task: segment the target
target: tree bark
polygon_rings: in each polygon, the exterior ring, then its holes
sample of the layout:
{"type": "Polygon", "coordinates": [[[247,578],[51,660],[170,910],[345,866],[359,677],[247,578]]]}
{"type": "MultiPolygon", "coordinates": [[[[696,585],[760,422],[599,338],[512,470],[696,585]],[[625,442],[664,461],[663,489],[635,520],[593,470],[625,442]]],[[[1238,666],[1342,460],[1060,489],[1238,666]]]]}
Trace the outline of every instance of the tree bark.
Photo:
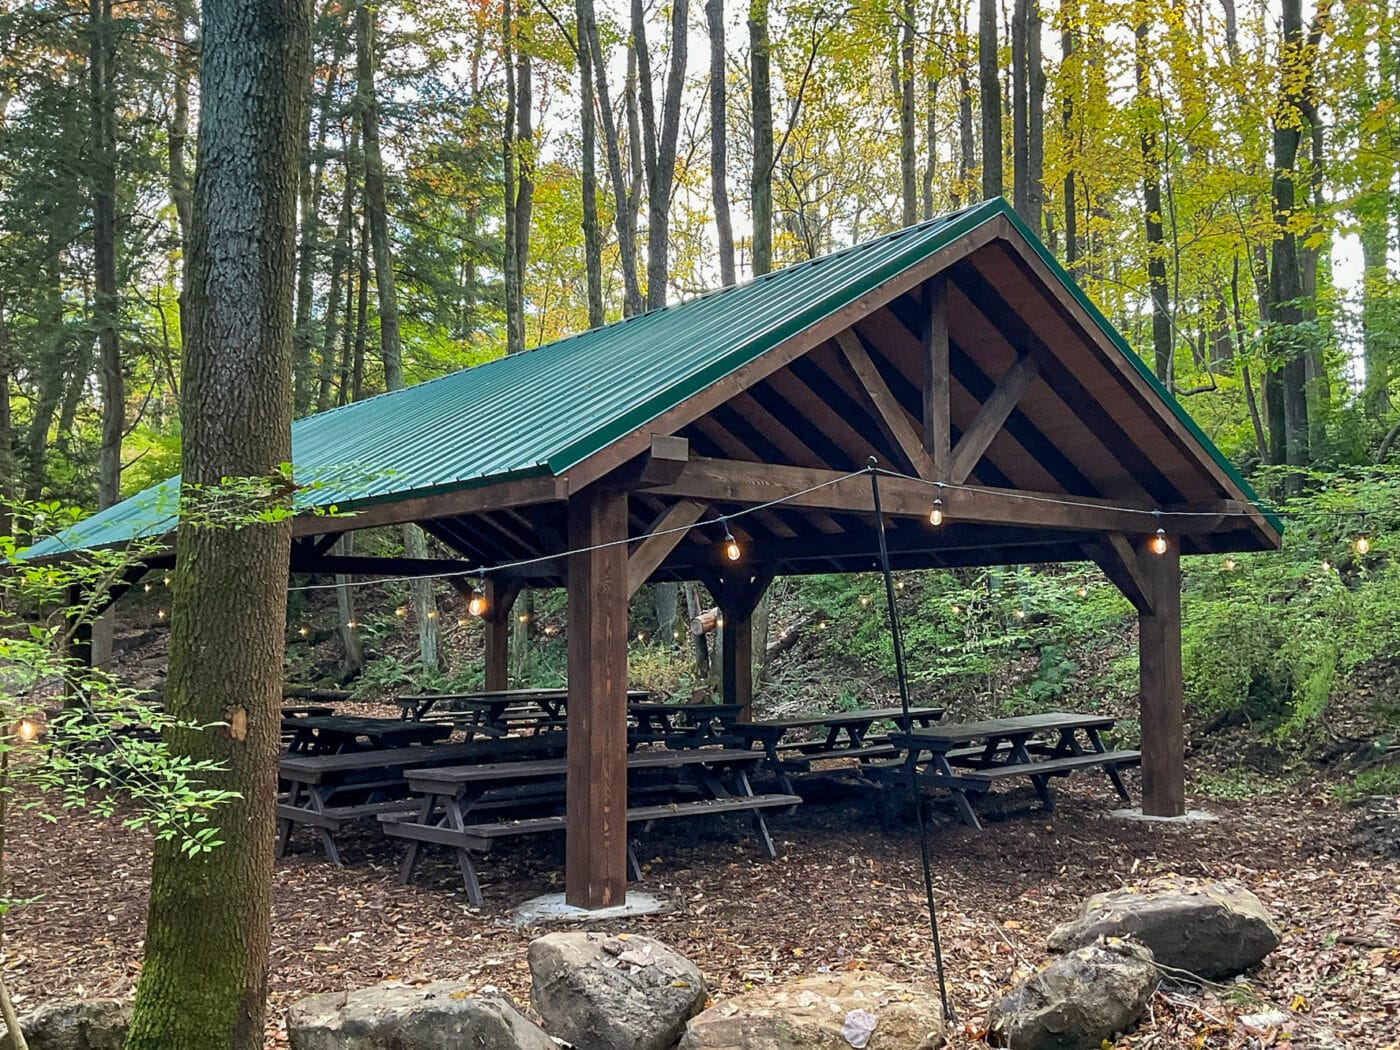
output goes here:
{"type": "MultiPolygon", "coordinates": [[[[177,529],[166,706],[174,717],[196,723],[224,722],[223,729],[171,732],[175,753],[223,763],[209,783],[239,793],[216,813],[223,845],[192,858],[174,842],[155,843],[144,960],[127,1050],[259,1050],[263,1044],[267,981],[290,519],[229,529],[180,525],[177,529]]],[[[186,485],[216,485],[226,477],[267,479],[278,504],[289,498],[278,468],[290,460],[290,384],[297,183],[310,49],[311,6],[308,0],[204,0],[200,73],[200,119],[190,264],[190,342],[184,360],[182,477],[186,485]]]]}
{"type": "Polygon", "coordinates": [[[770,74],[770,46],[768,24],[768,0],[749,0],[748,28],[750,41],[750,76],[753,153],[750,183],[751,187],[752,256],[751,271],[754,276],[766,274],[772,270],[772,176],[775,162],[770,74]]]}
{"type": "Polygon", "coordinates": [[[580,88],[581,186],[588,317],[590,328],[600,327],[605,321],[602,286],[602,258],[601,233],[597,209],[597,161],[595,94],[590,43],[591,33],[587,26],[592,11],[583,0],[576,0],[576,51],[579,68],[580,88]]]}
{"type": "MultiPolygon", "coordinates": [[[[323,325],[318,391],[316,401],[318,412],[332,407],[332,392],[335,385],[338,337],[341,333],[342,285],[352,290],[355,283],[349,274],[354,252],[353,237],[354,231],[355,197],[361,178],[361,151],[358,115],[353,115],[351,136],[344,150],[344,188],[330,264],[330,282],[323,325]]],[[[346,307],[346,331],[349,331],[349,311],[346,307]]]]}
{"type": "Polygon", "coordinates": [[[902,0],[899,8],[900,30],[899,62],[897,76],[899,92],[900,156],[902,198],[902,226],[913,226],[918,220],[918,199],[916,153],[915,30],[915,0],[902,0]]]}
{"type": "Polygon", "coordinates": [[[1027,33],[1026,52],[1028,97],[1027,104],[1027,190],[1024,216],[1027,224],[1038,237],[1043,236],[1044,178],[1044,100],[1046,85],[1042,48],[1043,21],[1038,0],[1029,0],[1027,15],[1027,33]]]}
{"type": "Polygon", "coordinates": [[[514,314],[517,328],[514,350],[525,349],[524,305],[534,193],[533,74],[531,57],[526,46],[528,42],[517,22],[516,72],[517,84],[515,103],[516,125],[516,194],[511,233],[515,243],[513,255],[516,269],[514,314]]]}
{"type": "Polygon", "coordinates": [[[736,283],[734,238],[727,183],[727,90],[724,0],[706,0],[705,8],[709,32],[710,54],[710,71],[709,76],[711,151],[710,164],[712,203],[717,234],[718,257],[722,286],[727,287],[736,283]]]}
{"type": "Polygon", "coordinates": [[[173,73],[171,117],[167,135],[167,155],[169,190],[176,216],[181,260],[181,285],[178,298],[181,339],[182,347],[187,338],[184,302],[192,218],[192,193],[186,158],[189,129],[189,107],[190,85],[196,66],[192,43],[187,34],[188,28],[196,22],[192,0],[176,0],[173,12],[173,31],[176,39],[172,45],[172,69],[173,73]]]}
{"type": "Polygon", "coordinates": [[[978,60],[981,111],[982,197],[988,199],[1000,196],[1003,190],[1001,107],[1000,87],[998,77],[998,14],[996,0],[979,0],[978,60]]]}
{"type": "Polygon", "coordinates": [[[1027,29],[1029,0],[1013,0],[1011,35],[1012,156],[1013,176],[1012,196],[1014,210],[1028,223],[1029,176],[1028,147],[1028,103],[1029,97],[1027,51],[1027,29]]]}
{"type": "Polygon", "coordinates": [[[1152,314],[1151,325],[1154,374],[1170,390],[1172,383],[1172,362],[1173,342],[1163,225],[1160,171],[1161,161],[1155,122],[1148,47],[1150,28],[1145,10],[1140,9],[1135,32],[1135,71],[1140,154],[1143,166],[1143,223],[1147,254],[1148,283],[1152,314]]]}
{"type": "MultiPolygon", "coordinates": [[[[1077,192],[1075,163],[1078,155],[1078,145],[1074,131],[1075,120],[1074,103],[1075,78],[1071,75],[1064,77],[1062,108],[1062,126],[1066,159],[1062,190],[1062,203],[1065,268],[1072,274],[1076,273],[1079,254],[1077,223],[1077,192]]],[[[1061,70],[1067,70],[1076,51],[1076,33],[1079,14],[1078,4],[1069,0],[1065,0],[1060,8],[1062,57],[1061,70]]]]}
{"type": "MultiPolygon", "coordinates": [[[[356,9],[357,55],[356,101],[361,123],[365,153],[364,178],[364,207],[374,264],[374,278],[378,296],[379,346],[386,391],[398,390],[405,386],[395,277],[387,215],[385,172],[380,143],[377,96],[374,82],[376,25],[368,0],[359,0],[356,9]]],[[[437,611],[430,578],[418,578],[410,584],[418,633],[420,663],[427,673],[438,671],[438,649],[437,611]]],[[[401,528],[406,558],[427,558],[426,539],[420,527],[409,524],[401,528]]]]}
{"type": "Polygon", "coordinates": [[[633,35],[638,57],[641,109],[647,165],[648,227],[647,270],[647,309],[658,309],[666,305],[669,270],[670,198],[674,181],[682,99],[687,59],[688,0],[672,0],[668,66],[658,127],[656,106],[652,94],[652,82],[643,0],[632,0],[633,35]]]}

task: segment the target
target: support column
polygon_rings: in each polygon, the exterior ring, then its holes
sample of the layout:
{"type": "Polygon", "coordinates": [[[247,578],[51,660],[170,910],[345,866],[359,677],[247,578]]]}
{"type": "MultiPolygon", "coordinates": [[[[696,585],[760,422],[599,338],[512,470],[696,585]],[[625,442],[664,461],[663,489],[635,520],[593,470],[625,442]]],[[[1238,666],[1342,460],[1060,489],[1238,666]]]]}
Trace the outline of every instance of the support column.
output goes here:
{"type": "Polygon", "coordinates": [[[1185,807],[1182,652],[1181,647],[1181,580],[1178,542],[1172,538],[1165,554],[1138,553],[1137,564],[1140,579],[1150,601],[1150,610],[1139,612],[1140,686],[1140,711],[1142,763],[1142,808],[1145,815],[1170,817],[1184,815],[1185,807]]]}
{"type": "Polygon", "coordinates": [[[732,603],[720,606],[723,619],[723,643],[721,653],[721,677],[722,699],[725,704],[739,704],[743,708],[740,719],[744,721],[752,721],[753,684],[752,633],[752,612],[732,603]]]}
{"type": "Polygon", "coordinates": [[[486,691],[499,691],[509,688],[509,650],[511,614],[519,587],[488,580],[484,586],[484,597],[487,603],[483,618],[485,630],[484,687],[486,691]]]}
{"type": "Polygon", "coordinates": [[[565,897],[568,904],[591,909],[620,905],[625,901],[627,828],[626,720],[628,613],[627,545],[627,506],[626,494],[589,487],[568,500],[569,548],[577,552],[568,558],[568,712],[565,897]]]}

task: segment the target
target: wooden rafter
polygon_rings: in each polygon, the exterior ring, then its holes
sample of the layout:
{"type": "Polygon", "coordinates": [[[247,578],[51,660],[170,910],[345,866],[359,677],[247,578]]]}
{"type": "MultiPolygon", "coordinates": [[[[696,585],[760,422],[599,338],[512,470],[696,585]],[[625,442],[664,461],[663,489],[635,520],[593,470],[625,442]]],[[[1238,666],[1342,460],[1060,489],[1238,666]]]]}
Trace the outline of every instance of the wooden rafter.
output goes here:
{"type": "Polygon", "coordinates": [[[1141,614],[1151,614],[1153,600],[1152,591],[1139,563],[1139,554],[1132,541],[1122,532],[1107,532],[1099,540],[1085,546],[1086,551],[1105,574],[1141,614]]]}
{"type": "Polygon", "coordinates": [[[854,331],[848,330],[838,334],[836,341],[894,443],[904,454],[909,464],[917,475],[928,480],[933,480],[935,476],[934,460],[923,444],[923,436],[895,397],[854,331]]]}

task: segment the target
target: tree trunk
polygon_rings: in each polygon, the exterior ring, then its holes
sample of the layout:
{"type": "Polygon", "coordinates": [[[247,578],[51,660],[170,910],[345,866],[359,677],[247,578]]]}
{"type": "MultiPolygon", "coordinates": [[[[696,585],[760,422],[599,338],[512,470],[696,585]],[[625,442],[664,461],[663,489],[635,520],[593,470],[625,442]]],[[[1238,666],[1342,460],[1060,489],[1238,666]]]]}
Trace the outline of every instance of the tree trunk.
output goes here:
{"type": "MultiPolygon", "coordinates": [[[[7,308],[5,292],[0,287],[0,536],[11,536],[13,526],[11,509],[17,496],[16,485],[18,474],[16,459],[14,455],[14,436],[11,403],[11,388],[10,333],[6,320],[7,308]]],[[[4,855],[0,854],[0,863],[4,855]]]]}
{"type": "Polygon", "coordinates": [[[670,200],[674,180],[687,54],[688,0],[672,0],[668,67],[658,127],[656,106],[653,99],[643,0],[633,0],[633,35],[638,57],[641,107],[647,163],[648,226],[647,265],[647,309],[658,309],[666,305],[669,268],[670,200]]]}
{"type": "MultiPolygon", "coordinates": [[[[380,144],[377,100],[374,82],[376,26],[368,0],[359,0],[356,9],[357,55],[356,105],[360,116],[365,153],[364,206],[374,264],[374,278],[378,296],[379,316],[379,348],[386,390],[398,390],[405,386],[395,279],[387,214],[385,172],[380,144]]],[[[439,669],[437,611],[430,579],[416,578],[410,585],[417,623],[420,661],[425,672],[434,673],[439,669]]],[[[417,525],[404,525],[401,530],[407,558],[427,558],[426,537],[417,525]]]]}
{"type": "Polygon", "coordinates": [[[1375,212],[1363,214],[1360,224],[1360,240],[1363,264],[1362,311],[1363,355],[1365,374],[1363,401],[1366,412],[1373,419],[1380,419],[1389,413],[1391,407],[1389,389],[1392,356],[1390,344],[1396,337],[1388,331],[1384,317],[1388,302],[1390,285],[1387,255],[1388,232],[1384,201],[1378,199],[1374,204],[1375,212]]]}
{"type": "MultiPolygon", "coordinates": [[[[342,650],[340,673],[342,682],[351,681],[364,667],[363,653],[356,628],[353,578],[346,575],[336,575],[337,631],[342,650]]],[[[353,555],[354,547],[354,532],[346,532],[336,541],[335,554],[343,556],[353,555]]]]}
{"type": "Polygon", "coordinates": [[[768,20],[768,0],[749,0],[748,28],[750,41],[751,118],[752,123],[753,151],[751,178],[752,274],[759,277],[772,269],[772,175],[775,161],[774,153],[768,20]]]}
{"type": "MultiPolygon", "coordinates": [[[[172,717],[195,723],[225,722],[221,729],[171,732],[175,754],[223,763],[205,783],[238,793],[215,814],[223,844],[192,858],[175,842],[155,842],[144,960],[127,1050],[260,1050],[264,1040],[287,581],[292,523],[283,520],[230,528],[177,528],[166,706],[172,717]]],[[[289,499],[278,467],[290,460],[290,386],[297,182],[309,69],[311,10],[309,0],[283,0],[276,4],[204,0],[198,153],[189,274],[190,343],[184,357],[182,477],[187,485],[217,485],[225,478],[266,478],[278,504],[289,499]]]]}
{"type": "Polygon", "coordinates": [[[195,72],[196,64],[192,42],[187,35],[188,29],[196,20],[191,0],[176,0],[173,13],[172,67],[173,71],[171,117],[167,135],[167,155],[169,192],[177,219],[181,265],[181,284],[178,296],[181,343],[186,341],[185,293],[192,218],[192,195],[186,157],[189,128],[189,109],[190,81],[195,72]]]}
{"type": "Polygon", "coordinates": [[[736,282],[734,239],[727,183],[727,86],[724,14],[724,0],[706,0],[705,8],[709,32],[710,54],[710,70],[709,74],[711,150],[710,164],[712,203],[717,233],[718,258],[722,285],[728,287],[736,282]]]}
{"type": "MultiPolygon", "coordinates": [[[[331,398],[336,372],[337,350],[342,304],[342,285],[351,291],[355,283],[348,273],[353,259],[354,212],[355,195],[361,179],[360,164],[362,153],[360,146],[359,121],[357,114],[352,121],[352,131],[344,152],[345,183],[330,265],[330,284],[324,317],[318,390],[316,402],[318,412],[333,407],[331,398]]],[[[346,306],[346,340],[349,332],[349,310],[346,306]]]]}
{"type": "Polygon", "coordinates": [[[998,77],[998,14],[996,0],[979,0],[979,19],[978,48],[981,115],[982,189],[983,200],[1001,196],[1003,189],[1001,107],[1000,87],[998,77]]]}
{"type": "Polygon", "coordinates": [[[1152,313],[1151,329],[1154,374],[1170,390],[1173,381],[1172,364],[1173,341],[1162,214],[1161,165],[1155,121],[1148,46],[1150,28],[1145,12],[1140,10],[1135,31],[1135,72],[1139,129],[1139,146],[1143,167],[1143,223],[1146,246],[1148,282],[1152,313]]]}
{"type": "Polygon", "coordinates": [[[1028,144],[1028,103],[1029,97],[1027,51],[1027,30],[1029,0],[1013,0],[1011,31],[1011,75],[1012,119],[1013,207],[1023,220],[1028,222],[1029,177],[1028,144]]]}
{"type": "Polygon", "coordinates": [[[1024,216],[1027,224],[1038,237],[1043,236],[1044,178],[1044,100],[1046,85],[1042,48],[1043,21],[1038,0],[1028,0],[1026,57],[1027,69],[1027,190],[1024,216]]]}
{"type": "Polygon", "coordinates": [[[602,258],[601,233],[597,209],[596,131],[595,95],[590,42],[591,34],[587,27],[589,15],[588,5],[581,0],[576,0],[576,49],[580,80],[581,185],[588,315],[590,328],[600,327],[605,321],[602,286],[602,258]]]}
{"type": "Polygon", "coordinates": [[[528,265],[530,224],[532,220],[534,185],[533,88],[532,65],[522,30],[517,29],[516,67],[517,89],[515,98],[516,132],[515,140],[516,160],[516,177],[513,225],[509,232],[515,241],[513,256],[516,268],[514,318],[517,327],[513,350],[523,350],[525,340],[524,311],[526,276],[528,265]]]}
{"type": "Polygon", "coordinates": [[[917,169],[916,162],[915,27],[915,0],[902,0],[900,7],[900,38],[898,71],[896,78],[899,90],[900,156],[902,199],[902,226],[913,226],[918,220],[917,169]]]}
{"type": "MultiPolygon", "coordinates": [[[[1062,203],[1065,267],[1072,275],[1076,273],[1078,258],[1076,163],[1078,155],[1078,145],[1075,134],[1074,92],[1076,80],[1071,71],[1070,75],[1064,77],[1062,108],[1063,150],[1066,158],[1062,190],[1063,199],[1062,203]]],[[[1062,57],[1061,70],[1067,70],[1076,51],[1076,34],[1079,11],[1077,3],[1067,0],[1060,8],[1062,57]]]]}

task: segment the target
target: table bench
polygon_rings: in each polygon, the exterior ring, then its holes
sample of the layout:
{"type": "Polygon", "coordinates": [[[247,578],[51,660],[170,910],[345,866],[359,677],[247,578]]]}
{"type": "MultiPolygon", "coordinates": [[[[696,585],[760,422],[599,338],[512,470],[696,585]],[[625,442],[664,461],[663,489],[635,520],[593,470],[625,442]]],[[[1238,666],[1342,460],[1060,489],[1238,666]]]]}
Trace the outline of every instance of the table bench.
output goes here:
{"type": "Polygon", "coordinates": [[[368,820],[385,813],[415,812],[419,801],[410,797],[404,770],[440,765],[549,757],[563,753],[566,745],[563,733],[557,735],[503,740],[479,740],[456,744],[432,744],[339,753],[286,755],[280,762],[279,776],[287,788],[277,807],[278,826],[276,856],[284,857],[296,826],[306,826],[315,829],[327,858],[336,866],[342,863],[335,837],[347,824],[368,820]]]}
{"type": "Polygon", "coordinates": [[[892,741],[906,752],[903,761],[875,764],[866,769],[867,776],[891,784],[916,783],[920,794],[937,790],[948,790],[963,821],[974,829],[981,827],[969,796],[985,794],[996,783],[1013,778],[1029,778],[1047,812],[1055,808],[1048,780],[1084,769],[1101,768],[1120,797],[1130,799],[1118,770],[1140,763],[1140,751],[1108,750],[1100,734],[1114,725],[1113,717],[1057,712],[963,723],[949,723],[891,735],[892,741]]]}
{"type": "MultiPolygon", "coordinates": [[[[497,800],[509,805],[512,790],[522,784],[541,781],[562,786],[568,763],[562,759],[412,770],[406,773],[411,790],[422,796],[416,816],[386,813],[379,817],[386,833],[409,843],[398,879],[406,885],[412,878],[422,844],[447,846],[455,851],[468,900],[480,907],[483,898],[472,853],[487,853],[500,840],[565,830],[566,816],[559,813],[527,816],[517,820],[477,820],[481,812],[497,800]]],[[[696,749],[637,752],[628,755],[629,791],[628,825],[649,825],[657,820],[710,816],[721,813],[749,812],[759,844],[766,857],[777,856],[762,811],[795,806],[801,798],[780,794],[755,794],[749,776],[764,756],[744,749],[696,749]],[[640,796],[675,795],[682,789],[699,790],[706,797],[684,801],[664,800],[656,804],[635,805],[640,796]],[[664,773],[670,780],[648,785],[641,779],[648,773],[664,773]]],[[[641,870],[629,839],[627,849],[628,875],[639,880],[641,870]]]]}
{"type": "Polygon", "coordinates": [[[432,743],[449,737],[454,727],[446,723],[417,723],[400,719],[356,716],[295,716],[282,718],[282,732],[289,735],[288,754],[337,754],[358,750],[378,750],[410,745],[432,743]]]}
{"type": "Polygon", "coordinates": [[[740,722],[733,727],[749,746],[761,745],[766,761],[765,766],[776,775],[781,789],[791,794],[793,790],[790,775],[809,772],[813,760],[842,758],[858,760],[862,763],[897,756],[900,749],[887,737],[870,737],[869,732],[875,723],[887,721],[906,731],[914,727],[927,727],[941,718],[944,709],[936,707],[912,707],[907,720],[902,708],[890,707],[800,716],[754,722],[740,722]],[[824,736],[809,741],[785,742],[783,738],[794,731],[823,730],[824,736]]]}

